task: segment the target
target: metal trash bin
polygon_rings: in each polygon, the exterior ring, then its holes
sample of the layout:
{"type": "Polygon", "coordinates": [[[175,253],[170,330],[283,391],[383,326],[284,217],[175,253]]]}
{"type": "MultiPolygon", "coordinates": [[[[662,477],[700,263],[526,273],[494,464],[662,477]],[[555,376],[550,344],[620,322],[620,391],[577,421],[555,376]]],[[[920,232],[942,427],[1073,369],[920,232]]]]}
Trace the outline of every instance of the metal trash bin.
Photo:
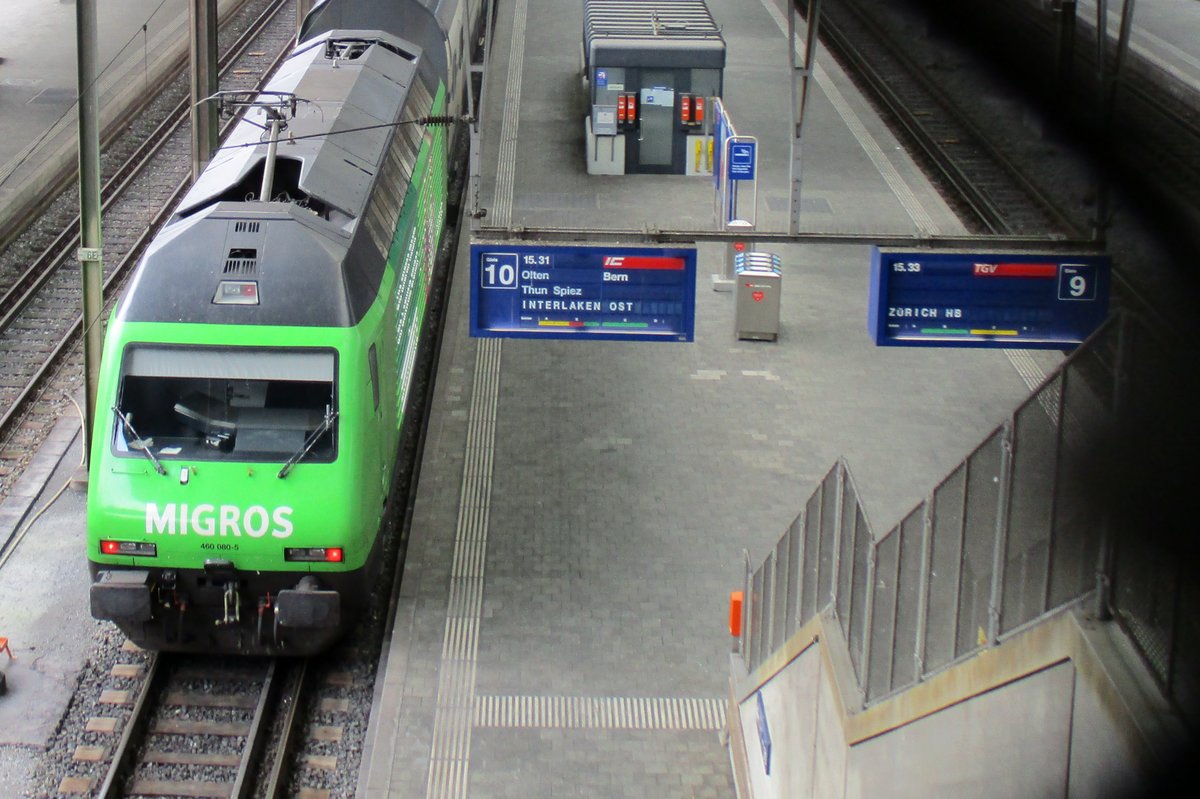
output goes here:
{"type": "Polygon", "coordinates": [[[781,261],[777,254],[763,252],[744,252],[736,254],[735,263],[736,299],[735,325],[736,338],[743,339],[775,341],[778,337],[781,285],[781,261]]]}

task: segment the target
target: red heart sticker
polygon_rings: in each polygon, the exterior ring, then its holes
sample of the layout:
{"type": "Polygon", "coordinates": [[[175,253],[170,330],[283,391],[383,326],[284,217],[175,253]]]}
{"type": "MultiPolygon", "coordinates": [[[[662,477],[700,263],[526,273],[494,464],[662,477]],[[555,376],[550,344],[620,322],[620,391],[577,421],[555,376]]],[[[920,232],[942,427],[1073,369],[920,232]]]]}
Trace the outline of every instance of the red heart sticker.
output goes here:
{"type": "Polygon", "coordinates": [[[756,291],[751,294],[755,302],[761,302],[764,298],[765,294],[761,291],[756,291]]]}

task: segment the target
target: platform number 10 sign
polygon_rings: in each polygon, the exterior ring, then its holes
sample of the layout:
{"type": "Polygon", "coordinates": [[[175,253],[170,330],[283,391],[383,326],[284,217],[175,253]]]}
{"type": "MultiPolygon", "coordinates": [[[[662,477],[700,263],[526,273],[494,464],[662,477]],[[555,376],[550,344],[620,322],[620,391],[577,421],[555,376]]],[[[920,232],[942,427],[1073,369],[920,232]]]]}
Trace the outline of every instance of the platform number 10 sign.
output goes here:
{"type": "Polygon", "coordinates": [[[480,273],[481,289],[516,289],[518,284],[517,257],[516,253],[485,253],[480,255],[480,273]]]}
{"type": "Polygon", "coordinates": [[[1096,299],[1096,266],[1089,264],[1061,264],[1059,270],[1058,299],[1065,301],[1090,301],[1096,299]]]}

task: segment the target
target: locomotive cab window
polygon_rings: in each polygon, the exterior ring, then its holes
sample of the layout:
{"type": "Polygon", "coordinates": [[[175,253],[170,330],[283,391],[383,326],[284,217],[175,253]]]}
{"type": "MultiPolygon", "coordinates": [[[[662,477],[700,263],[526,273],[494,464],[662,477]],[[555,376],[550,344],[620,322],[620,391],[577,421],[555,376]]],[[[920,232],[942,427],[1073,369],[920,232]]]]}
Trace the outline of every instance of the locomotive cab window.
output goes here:
{"type": "Polygon", "coordinates": [[[337,413],[335,383],[336,360],[334,351],[235,347],[202,348],[131,345],[126,351],[122,367],[113,435],[113,450],[128,457],[144,457],[147,452],[161,459],[173,459],[272,462],[298,457],[304,462],[331,462],[336,456],[337,413]]]}

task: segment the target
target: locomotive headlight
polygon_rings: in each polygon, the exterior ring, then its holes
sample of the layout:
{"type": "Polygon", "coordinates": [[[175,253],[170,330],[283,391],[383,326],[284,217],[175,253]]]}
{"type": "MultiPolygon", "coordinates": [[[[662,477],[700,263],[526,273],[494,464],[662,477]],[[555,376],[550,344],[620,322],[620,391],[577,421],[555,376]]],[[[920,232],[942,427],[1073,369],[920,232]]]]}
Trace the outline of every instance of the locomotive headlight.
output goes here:
{"type": "Polygon", "coordinates": [[[145,542],[109,540],[100,540],[100,553],[107,555],[121,555],[147,557],[157,557],[157,544],[145,542]]]}
{"type": "Polygon", "coordinates": [[[344,559],[344,550],[339,547],[305,547],[303,548],[285,548],[285,561],[296,562],[314,562],[341,563],[344,559]]]}

